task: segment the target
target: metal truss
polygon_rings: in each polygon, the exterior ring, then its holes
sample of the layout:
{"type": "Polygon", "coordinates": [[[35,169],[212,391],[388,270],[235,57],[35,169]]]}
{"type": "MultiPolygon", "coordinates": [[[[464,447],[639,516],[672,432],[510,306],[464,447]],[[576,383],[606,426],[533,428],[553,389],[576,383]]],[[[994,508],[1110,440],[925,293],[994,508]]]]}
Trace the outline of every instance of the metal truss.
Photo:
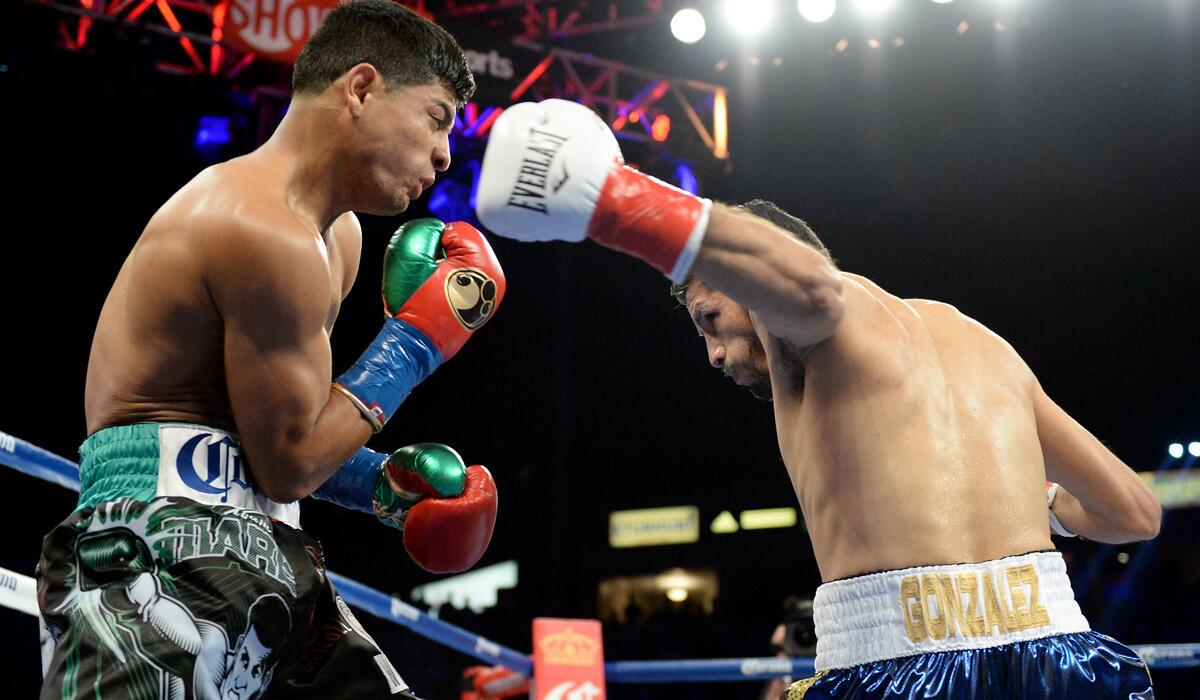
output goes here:
{"type": "Polygon", "coordinates": [[[86,50],[96,25],[100,23],[124,25],[141,31],[166,37],[177,45],[178,50],[172,55],[156,60],[156,68],[165,72],[181,74],[203,74],[231,78],[237,77],[257,58],[255,53],[238,51],[222,41],[229,3],[225,1],[206,2],[202,0],[33,0],[34,4],[44,5],[67,15],[56,22],[61,45],[72,50],[86,50]]]}
{"type": "MultiPolygon", "coordinates": [[[[720,160],[728,158],[727,93],[724,87],[692,80],[668,78],[619,61],[535,43],[529,37],[552,38],[619,29],[655,22],[662,16],[661,0],[631,0],[629,13],[614,3],[592,5],[583,0],[496,0],[492,2],[460,2],[452,0],[433,8],[420,0],[413,9],[440,19],[458,19],[489,14],[521,12],[526,33],[513,44],[544,56],[510,93],[508,103],[557,97],[582,102],[602,115],[621,139],[646,142],[675,142],[671,129],[686,123],[713,158],[720,160]]],[[[260,142],[273,129],[288,100],[287,66],[230,45],[224,36],[231,0],[26,0],[62,13],[56,24],[61,45],[72,50],[87,50],[97,23],[120,25],[164,37],[169,47],[152,60],[160,71],[183,75],[206,75],[250,84],[258,113],[260,142]],[[253,77],[246,74],[251,65],[257,66],[253,77]]],[[[483,137],[505,105],[468,105],[460,122],[463,136],[483,137]]]]}
{"type": "MultiPolygon", "coordinates": [[[[96,22],[120,23],[176,38],[182,51],[179,60],[164,64],[163,69],[184,73],[202,72],[217,76],[225,72],[235,74],[255,59],[253,52],[238,52],[222,40],[231,0],[26,0],[53,8],[72,17],[59,19],[59,32],[63,45],[72,49],[82,49],[86,44],[96,22]]],[[[483,18],[516,19],[524,29],[514,38],[528,40],[560,39],[601,32],[623,30],[652,24],[664,20],[662,0],[630,0],[602,2],[583,0],[500,0],[471,2],[415,0],[401,3],[435,20],[483,18]]]]}
{"type": "Polygon", "coordinates": [[[728,158],[727,91],[722,86],[686,79],[673,79],[616,61],[559,48],[550,48],[544,58],[525,77],[510,94],[510,101],[537,100],[555,97],[574,100],[592,108],[602,115],[619,137],[640,141],[664,141],[668,139],[672,117],[676,122],[683,118],[715,159],[728,158]]]}
{"type": "MultiPolygon", "coordinates": [[[[662,0],[632,0],[600,2],[590,2],[586,0],[520,0],[468,1],[448,0],[432,9],[431,15],[439,19],[453,19],[518,15],[523,30],[516,38],[537,40],[558,39],[596,33],[634,28],[664,21],[665,17],[662,0]]],[[[423,10],[427,4],[422,0],[418,7],[423,10]]]]}

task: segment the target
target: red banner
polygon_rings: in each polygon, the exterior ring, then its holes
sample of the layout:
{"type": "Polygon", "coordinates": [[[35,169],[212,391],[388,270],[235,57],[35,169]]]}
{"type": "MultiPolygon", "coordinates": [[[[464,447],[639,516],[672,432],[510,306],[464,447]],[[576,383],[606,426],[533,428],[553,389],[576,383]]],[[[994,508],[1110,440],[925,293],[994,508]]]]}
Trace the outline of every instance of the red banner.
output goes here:
{"type": "Polygon", "coordinates": [[[226,41],[243,50],[253,52],[263,57],[287,63],[294,63],[304,45],[328,14],[339,4],[338,0],[226,0],[227,14],[223,30],[226,41]]]}
{"type": "Polygon", "coordinates": [[[600,621],[594,620],[536,618],[533,623],[534,669],[535,700],[604,700],[605,694],[603,651],[600,621]]]}

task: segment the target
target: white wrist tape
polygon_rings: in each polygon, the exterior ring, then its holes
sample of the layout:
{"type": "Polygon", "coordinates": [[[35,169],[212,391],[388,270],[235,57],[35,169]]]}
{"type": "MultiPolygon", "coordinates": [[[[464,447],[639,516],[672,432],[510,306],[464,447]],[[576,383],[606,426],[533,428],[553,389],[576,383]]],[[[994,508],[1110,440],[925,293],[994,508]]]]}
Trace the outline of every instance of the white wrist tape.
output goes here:
{"type": "Polygon", "coordinates": [[[1050,528],[1053,534],[1065,537],[1074,537],[1077,535],[1064,527],[1052,509],[1053,503],[1060,487],[1059,483],[1051,482],[1047,489],[1047,504],[1050,528]]]}

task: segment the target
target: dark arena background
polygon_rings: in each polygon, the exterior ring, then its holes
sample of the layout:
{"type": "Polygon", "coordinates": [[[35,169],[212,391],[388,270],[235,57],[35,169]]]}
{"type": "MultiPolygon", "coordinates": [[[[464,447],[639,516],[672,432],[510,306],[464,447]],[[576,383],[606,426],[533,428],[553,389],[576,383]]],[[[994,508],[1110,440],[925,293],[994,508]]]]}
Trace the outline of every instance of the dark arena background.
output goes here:
{"type": "MultiPolygon", "coordinates": [[[[1132,644],[1200,643],[1200,174],[1200,1],[1183,0],[896,0],[893,4],[840,1],[826,22],[807,21],[792,2],[736,4],[735,20],[752,24],[761,5],[775,10],[763,28],[737,27],[717,0],[692,5],[707,20],[705,35],[690,45],[672,36],[672,20],[685,4],[661,0],[485,0],[477,3],[431,0],[419,8],[446,26],[469,52],[480,89],[455,126],[451,171],[400,219],[366,217],[362,269],[332,335],[335,374],[349,366],[377,332],[381,315],[376,274],[388,236],[402,220],[428,215],[472,220],[472,186],[492,118],[512,103],[551,96],[590,101],[618,133],[628,161],[679,186],[727,203],[766,198],[809,222],[847,271],[864,274],[898,296],[946,300],[1011,341],[1055,400],[1153,484],[1165,507],[1161,535],[1151,542],[1118,547],[1058,538],[1080,604],[1094,628],[1132,644]]],[[[590,243],[529,245],[492,237],[510,283],[504,306],[459,355],[417,389],[371,446],[383,452],[418,441],[442,441],[494,472],[502,499],[494,541],[478,569],[494,572],[447,592],[406,558],[398,534],[363,516],[312,501],[304,503],[304,528],[326,544],[329,568],[526,654],[534,617],[600,618],[606,661],[766,657],[787,596],[810,597],[820,581],[802,523],[780,510],[759,514],[778,527],[751,528],[757,510],[797,507],[777,448],[771,410],[708,367],[702,342],[653,269],[590,243]],[[694,530],[688,542],[620,548],[609,538],[680,527],[680,512],[694,530]],[[614,511],[690,506],[622,530],[614,511]]],[[[303,33],[322,2],[232,0],[4,0],[0,5],[0,125],[6,143],[4,201],[11,219],[0,252],[0,326],[5,398],[0,404],[0,431],[74,460],[85,433],[82,395],[90,341],[102,302],[122,261],[156,207],[205,166],[251,150],[277,125],[289,98],[288,41],[261,47],[234,26],[257,6],[296,7],[283,35],[303,33]]],[[[32,576],[43,536],[73,509],[75,493],[3,468],[0,567],[32,576]]],[[[462,670],[483,663],[364,612],[359,618],[422,698],[458,698],[462,670]]],[[[37,618],[2,607],[4,697],[35,697],[40,683],[37,618]]],[[[610,698],[759,698],[764,682],[608,684],[610,698]]],[[[1200,698],[1200,666],[1154,669],[1159,698],[1200,698]]]]}

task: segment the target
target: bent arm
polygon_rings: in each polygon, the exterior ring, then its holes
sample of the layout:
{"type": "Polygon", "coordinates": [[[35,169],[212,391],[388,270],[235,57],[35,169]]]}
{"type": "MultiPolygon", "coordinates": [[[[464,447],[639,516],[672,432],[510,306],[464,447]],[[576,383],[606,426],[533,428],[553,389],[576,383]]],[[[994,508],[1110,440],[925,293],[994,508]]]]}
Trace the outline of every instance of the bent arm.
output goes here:
{"type": "Polygon", "coordinates": [[[244,225],[217,258],[225,258],[209,278],[209,287],[223,319],[225,338],[224,361],[230,404],[246,458],[259,487],[271,499],[285,503],[305,497],[327,480],[373,433],[351,402],[331,388],[332,376],[330,342],[325,327],[331,295],[331,277],[319,240],[305,236],[281,235],[244,225]]]}
{"type": "Polygon", "coordinates": [[[1161,507],[1146,483],[1097,439],[1051,400],[1038,385],[1035,395],[1035,408],[1038,436],[1041,443],[1047,478],[1062,485],[1053,503],[1053,512],[1068,530],[1092,540],[1110,543],[1119,543],[1150,539],[1158,534],[1161,518],[1161,507]]]}
{"type": "Polygon", "coordinates": [[[721,205],[714,205],[703,243],[691,272],[707,285],[719,290],[755,313],[772,334],[805,348],[833,335],[844,309],[841,274],[824,255],[762,218],[721,205]]]}

